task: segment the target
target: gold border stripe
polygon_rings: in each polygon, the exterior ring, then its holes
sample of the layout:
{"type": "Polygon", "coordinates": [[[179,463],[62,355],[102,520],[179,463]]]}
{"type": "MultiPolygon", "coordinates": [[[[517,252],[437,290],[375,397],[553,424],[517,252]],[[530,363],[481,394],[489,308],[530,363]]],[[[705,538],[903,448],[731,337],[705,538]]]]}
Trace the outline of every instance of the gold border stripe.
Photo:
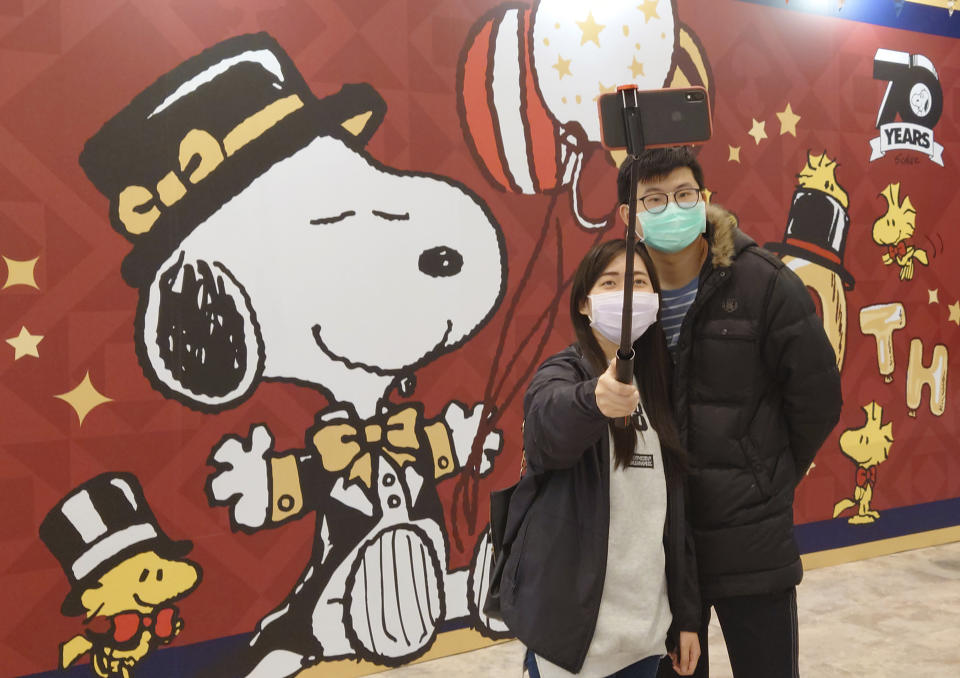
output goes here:
{"type": "Polygon", "coordinates": [[[304,105],[299,95],[293,94],[273,102],[244,120],[240,123],[224,137],[223,144],[227,156],[231,156],[238,150],[261,135],[280,121],[304,105]]]}
{"type": "MultiPolygon", "coordinates": [[[[478,649],[513,640],[512,638],[501,640],[491,640],[473,629],[461,629],[439,634],[430,650],[421,657],[403,666],[408,666],[419,663],[478,649]]],[[[297,678],[351,678],[379,673],[393,669],[370,662],[348,659],[322,662],[297,674],[297,678]]]]}
{"type": "Polygon", "coordinates": [[[804,569],[816,569],[895,553],[903,551],[922,548],[960,541],[960,525],[945,528],[874,541],[841,548],[808,553],[801,556],[804,569]]]}

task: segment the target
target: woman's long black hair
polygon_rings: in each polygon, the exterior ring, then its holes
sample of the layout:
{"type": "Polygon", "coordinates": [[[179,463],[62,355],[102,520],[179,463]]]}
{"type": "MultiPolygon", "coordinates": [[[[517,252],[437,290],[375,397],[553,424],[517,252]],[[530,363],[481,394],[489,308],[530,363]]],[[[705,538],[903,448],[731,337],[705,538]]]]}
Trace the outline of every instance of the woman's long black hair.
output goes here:
{"type": "MultiPolygon", "coordinates": [[[[680,442],[674,418],[670,389],[672,364],[658,312],[657,320],[633,345],[635,353],[634,370],[644,410],[650,423],[659,436],[666,472],[671,478],[687,470],[686,457],[680,442]]],[[[608,362],[591,328],[589,318],[580,311],[594,285],[612,260],[626,250],[625,240],[619,239],[596,244],[582,259],[572,281],[570,301],[570,315],[580,349],[599,377],[607,368],[608,362]]],[[[636,444],[636,431],[633,426],[620,428],[610,423],[614,446],[615,467],[627,466],[631,462],[636,444]]],[[[661,287],[653,262],[643,245],[638,243],[636,251],[645,265],[655,293],[659,296],[661,287]]],[[[625,281],[624,289],[632,291],[632,281],[625,281]]]]}

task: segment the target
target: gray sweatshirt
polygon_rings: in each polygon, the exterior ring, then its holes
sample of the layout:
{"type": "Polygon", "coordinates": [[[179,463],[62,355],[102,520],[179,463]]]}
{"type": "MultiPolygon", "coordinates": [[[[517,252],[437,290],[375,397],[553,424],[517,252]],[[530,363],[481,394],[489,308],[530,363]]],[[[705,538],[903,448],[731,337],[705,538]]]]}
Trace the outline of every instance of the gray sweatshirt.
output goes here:
{"type": "Polygon", "coordinates": [[[665,640],[672,618],[668,601],[663,538],[666,509],[666,486],[659,438],[648,422],[646,431],[639,432],[633,461],[626,467],[614,468],[612,435],[610,442],[610,519],[607,566],[596,628],[583,666],[579,674],[573,674],[537,656],[537,665],[543,678],[578,676],[578,678],[602,678],[647,657],[666,654],[665,640]]]}

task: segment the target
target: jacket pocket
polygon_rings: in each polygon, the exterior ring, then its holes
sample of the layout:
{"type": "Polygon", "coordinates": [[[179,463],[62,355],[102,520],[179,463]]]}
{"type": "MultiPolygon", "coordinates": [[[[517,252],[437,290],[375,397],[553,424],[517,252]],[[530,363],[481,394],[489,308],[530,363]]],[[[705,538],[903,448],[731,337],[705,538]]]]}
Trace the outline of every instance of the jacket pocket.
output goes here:
{"type": "Polygon", "coordinates": [[[528,513],[511,548],[510,557],[506,565],[506,569],[509,574],[508,588],[512,593],[516,591],[519,582],[521,561],[524,555],[524,549],[527,535],[530,525],[530,515],[528,513]]]}
{"type": "Polygon", "coordinates": [[[744,456],[745,462],[748,468],[752,474],[757,488],[762,498],[766,500],[772,496],[773,492],[772,484],[768,472],[763,463],[760,455],[751,437],[748,434],[739,440],[739,444],[744,456]]]}
{"type": "Polygon", "coordinates": [[[692,355],[692,373],[698,396],[702,399],[718,402],[748,402],[756,387],[755,382],[759,351],[758,338],[750,322],[731,320],[709,320],[696,333],[692,355]]]}

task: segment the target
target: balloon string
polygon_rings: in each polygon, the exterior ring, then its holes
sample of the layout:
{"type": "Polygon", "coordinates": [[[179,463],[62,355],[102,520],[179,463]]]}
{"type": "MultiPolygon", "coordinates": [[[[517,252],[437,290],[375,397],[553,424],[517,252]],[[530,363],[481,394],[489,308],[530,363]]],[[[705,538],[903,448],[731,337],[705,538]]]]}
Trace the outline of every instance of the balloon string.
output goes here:
{"type": "MultiPolygon", "coordinates": [[[[580,180],[583,161],[583,152],[578,150],[573,150],[569,156],[568,163],[573,163],[573,173],[571,189],[572,206],[573,212],[579,223],[583,228],[590,230],[606,227],[606,219],[598,222],[593,221],[583,216],[580,201],[580,180]]],[[[564,173],[566,176],[566,167],[564,173]]]]}
{"type": "MultiPolygon", "coordinates": [[[[493,388],[493,395],[484,399],[482,420],[473,442],[471,453],[455,485],[452,501],[454,508],[452,519],[452,538],[458,549],[463,551],[463,543],[460,532],[460,509],[466,522],[467,533],[476,534],[479,503],[479,469],[484,454],[483,443],[487,435],[495,430],[502,414],[507,411],[538,366],[560,310],[560,301],[573,281],[573,273],[565,277],[563,271],[563,239],[559,219],[554,223],[557,250],[556,291],[510,360],[502,375],[497,375],[497,370],[491,370],[487,389],[493,388]],[[490,403],[501,401],[502,390],[506,385],[508,376],[517,376],[514,364],[538,332],[540,333],[534,353],[523,367],[505,398],[497,406],[490,403]]],[[[518,298],[526,285],[530,270],[524,276],[516,293],[518,298]]],[[[501,349],[506,341],[507,330],[512,314],[505,325],[500,344],[501,349]]],[[[597,245],[605,234],[601,231],[592,239],[591,246],[597,245]]],[[[552,210],[552,202],[547,217],[549,221],[552,210]]],[[[547,229],[548,221],[543,226],[547,229]]]]}
{"type": "MultiPolygon", "coordinates": [[[[548,204],[540,233],[531,256],[523,272],[518,285],[508,305],[485,388],[479,425],[471,447],[471,452],[456,482],[452,498],[454,509],[452,517],[452,537],[457,549],[463,550],[463,543],[460,532],[460,509],[465,520],[468,534],[475,534],[478,510],[479,470],[483,454],[483,443],[488,435],[494,431],[504,409],[504,404],[495,405],[500,392],[497,384],[500,362],[506,350],[507,342],[518,305],[525,296],[525,290],[551,231],[551,220],[559,195],[559,191],[553,193],[548,204]]],[[[539,358],[539,350],[529,363],[535,367],[539,358]]],[[[522,352],[525,344],[519,347],[516,353],[522,352]]],[[[558,256],[558,266],[563,262],[558,256]]],[[[548,335],[552,326],[545,331],[548,335]]],[[[558,242],[558,251],[562,251],[558,242]]]]}
{"type": "Polygon", "coordinates": [[[552,213],[562,186],[570,184],[573,212],[580,226],[597,233],[593,244],[598,243],[603,234],[597,230],[606,228],[606,220],[595,222],[582,216],[579,195],[579,186],[584,154],[574,145],[562,142],[564,150],[571,149],[559,174],[560,185],[549,202],[541,231],[532,256],[510,303],[493,360],[486,387],[481,412],[481,421],[473,441],[471,451],[454,488],[452,499],[453,511],[451,536],[458,550],[463,550],[460,520],[461,514],[465,521],[467,534],[476,534],[479,503],[480,468],[484,453],[483,444],[487,436],[494,431],[503,413],[512,403],[537,367],[558,315],[560,300],[572,281],[573,275],[563,276],[563,240],[559,222],[555,223],[557,258],[557,286],[556,293],[509,360],[507,368],[501,375],[499,369],[514,314],[532,273],[537,253],[541,252],[550,231],[552,213]],[[529,362],[523,367],[521,377],[516,380],[507,396],[501,401],[502,392],[517,360],[543,325],[542,332],[529,362]]]}
{"type": "MultiPolygon", "coordinates": [[[[484,453],[483,445],[487,436],[495,430],[502,413],[506,411],[539,364],[540,357],[552,332],[553,326],[560,309],[557,302],[565,289],[572,281],[572,276],[565,280],[563,273],[563,240],[559,220],[555,224],[557,248],[557,267],[556,271],[557,293],[545,312],[546,326],[539,340],[533,356],[508,396],[498,407],[488,409],[490,400],[485,400],[483,407],[483,416],[472,445],[471,452],[458,479],[453,496],[454,507],[459,503],[466,521],[467,532],[471,535],[476,534],[479,503],[480,468],[484,453]]],[[[463,550],[458,521],[455,516],[453,523],[453,539],[459,550],[463,550]]],[[[545,231],[549,230],[549,211],[548,220],[545,224],[545,231]]],[[[495,372],[491,372],[491,384],[495,372]]]]}

